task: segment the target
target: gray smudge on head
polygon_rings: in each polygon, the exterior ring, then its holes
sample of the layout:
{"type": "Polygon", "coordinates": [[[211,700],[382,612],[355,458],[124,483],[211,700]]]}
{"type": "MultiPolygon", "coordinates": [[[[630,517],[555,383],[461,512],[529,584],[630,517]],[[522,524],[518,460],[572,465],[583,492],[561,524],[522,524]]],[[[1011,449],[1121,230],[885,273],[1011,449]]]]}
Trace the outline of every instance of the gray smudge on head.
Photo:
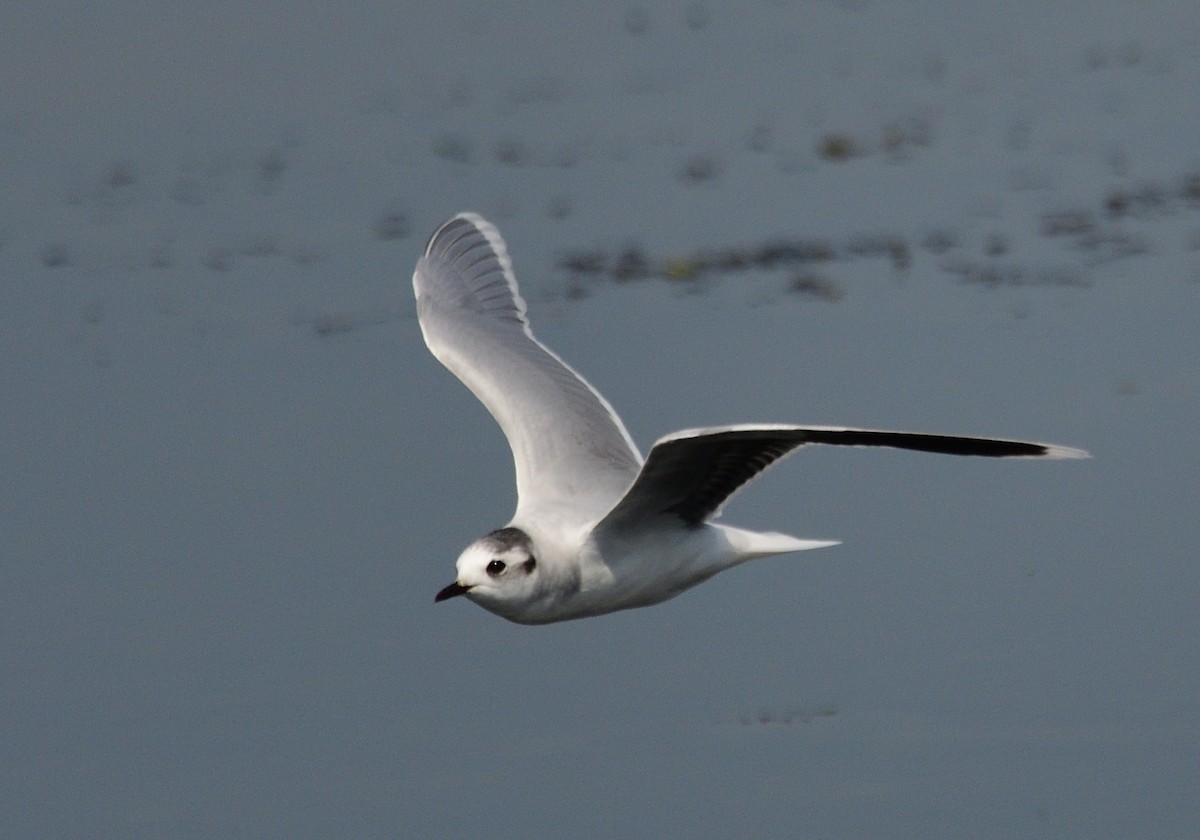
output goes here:
{"type": "Polygon", "coordinates": [[[499,553],[503,552],[518,546],[524,548],[526,552],[532,553],[532,542],[528,534],[519,528],[511,527],[505,527],[489,533],[483,538],[499,553]]]}

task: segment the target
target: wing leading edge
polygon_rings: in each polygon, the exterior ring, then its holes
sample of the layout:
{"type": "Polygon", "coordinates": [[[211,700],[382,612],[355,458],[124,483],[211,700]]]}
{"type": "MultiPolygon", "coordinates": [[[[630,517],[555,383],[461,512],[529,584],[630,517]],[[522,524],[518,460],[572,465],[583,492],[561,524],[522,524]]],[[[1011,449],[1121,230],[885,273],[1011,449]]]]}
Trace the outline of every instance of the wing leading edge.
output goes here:
{"type": "Polygon", "coordinates": [[[481,400],[500,425],[513,451],[519,500],[516,518],[536,515],[539,509],[576,510],[579,521],[599,516],[619,499],[638,473],[642,459],[617,414],[595,389],[532,335],[503,240],[493,226],[475,214],[459,214],[446,222],[432,235],[413,275],[421,331],[431,352],[481,400]]]}
{"type": "Polygon", "coordinates": [[[896,448],[952,455],[1009,458],[1031,457],[1064,458],[1089,457],[1085,451],[1054,445],[1011,440],[834,427],[773,425],[738,425],[676,432],[656,442],[636,480],[602,523],[603,527],[635,526],[646,518],[665,515],[678,517],[685,525],[696,526],[718,515],[722,506],[738,490],[775,463],[806,444],[896,448]]]}

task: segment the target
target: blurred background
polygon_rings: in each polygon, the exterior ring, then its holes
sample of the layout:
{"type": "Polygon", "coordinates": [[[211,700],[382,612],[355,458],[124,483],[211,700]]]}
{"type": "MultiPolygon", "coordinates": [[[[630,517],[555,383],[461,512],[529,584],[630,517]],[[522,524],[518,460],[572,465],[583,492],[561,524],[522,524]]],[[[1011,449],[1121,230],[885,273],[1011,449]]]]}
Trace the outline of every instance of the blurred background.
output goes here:
{"type": "Polygon", "coordinates": [[[638,2],[592,7],[546,2],[6,4],[0,14],[0,748],[0,835],[7,837],[929,837],[1182,838],[1200,835],[1200,588],[1195,427],[1200,411],[1200,17],[1181,3],[752,2],[638,2]],[[884,451],[806,450],[746,490],[725,511],[737,525],[845,541],[836,548],[749,563],[657,608],[538,628],[513,626],[462,600],[433,606],[464,545],[508,520],[515,502],[510,452],[488,413],[423,347],[408,279],[427,236],[450,213],[482,212],[505,234],[536,332],[609,398],[642,448],[675,429],[743,420],[840,424],[1045,440],[1090,449],[1092,461],[1002,463],[884,451]]]}

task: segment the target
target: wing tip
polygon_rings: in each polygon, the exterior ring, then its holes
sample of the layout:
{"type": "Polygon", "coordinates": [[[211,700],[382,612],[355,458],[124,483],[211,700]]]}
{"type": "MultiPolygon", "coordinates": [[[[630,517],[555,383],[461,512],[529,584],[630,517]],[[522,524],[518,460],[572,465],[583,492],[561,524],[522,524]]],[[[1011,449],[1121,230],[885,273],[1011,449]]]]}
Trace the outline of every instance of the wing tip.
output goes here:
{"type": "Polygon", "coordinates": [[[497,269],[508,289],[505,295],[492,295],[505,298],[488,302],[477,299],[484,308],[498,307],[511,310],[511,315],[528,330],[526,303],[520,293],[506,243],[498,229],[477,213],[465,211],[456,214],[439,225],[431,235],[413,273],[414,288],[420,300],[423,286],[430,286],[428,279],[423,282],[423,271],[433,271],[430,266],[441,264],[458,274],[470,292],[477,292],[480,287],[491,284],[491,272],[497,269]]]}
{"type": "Polygon", "coordinates": [[[690,428],[673,432],[660,438],[655,445],[691,438],[724,435],[768,436],[782,432],[792,432],[802,436],[806,433],[814,433],[804,443],[827,444],[889,446],[904,449],[920,449],[948,454],[971,455],[985,455],[1006,459],[1038,458],[1051,459],[1091,459],[1091,453],[1084,449],[1062,445],[1001,438],[979,438],[950,435],[902,432],[831,426],[782,424],[778,423],[743,423],[720,426],[690,428]],[[885,438],[913,438],[988,445],[991,451],[954,451],[947,449],[932,449],[885,440],[863,441],[837,438],[856,434],[885,438]]]}
{"type": "Polygon", "coordinates": [[[448,229],[453,228],[457,223],[465,222],[481,234],[496,253],[502,263],[508,264],[507,246],[497,227],[479,214],[471,211],[463,211],[453,215],[440,224],[429,237],[423,252],[424,258],[432,255],[436,245],[448,229]]]}
{"type": "Polygon", "coordinates": [[[1042,457],[1052,459],[1089,459],[1092,457],[1091,453],[1083,449],[1053,444],[1042,444],[1043,451],[1036,457],[1042,457]]]}

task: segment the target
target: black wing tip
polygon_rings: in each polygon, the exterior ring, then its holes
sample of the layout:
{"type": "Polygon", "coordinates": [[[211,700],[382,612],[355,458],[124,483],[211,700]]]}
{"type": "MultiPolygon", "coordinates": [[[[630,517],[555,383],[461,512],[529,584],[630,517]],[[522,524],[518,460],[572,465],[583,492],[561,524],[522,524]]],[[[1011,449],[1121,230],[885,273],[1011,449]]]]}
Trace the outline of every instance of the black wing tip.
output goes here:
{"type": "Polygon", "coordinates": [[[1087,451],[1081,449],[1052,444],[1003,439],[936,437],[927,447],[923,442],[916,445],[902,447],[939,454],[1001,458],[1085,459],[1091,457],[1087,451]]]}
{"type": "Polygon", "coordinates": [[[796,431],[805,437],[807,442],[819,444],[894,448],[938,454],[1000,458],[1027,458],[1078,459],[1091,457],[1087,451],[1073,447],[1009,439],[847,428],[803,427],[796,431]]]}
{"type": "MultiPolygon", "coordinates": [[[[662,511],[680,518],[688,527],[698,527],[717,514],[725,502],[741,488],[799,447],[807,443],[859,446],[878,446],[952,455],[1003,458],[1081,459],[1091,457],[1087,451],[1073,447],[1016,440],[856,429],[837,429],[806,427],[746,426],[678,433],[665,441],[667,447],[682,442],[689,449],[708,453],[698,461],[707,467],[692,477],[694,484],[662,511]]],[[[649,457],[655,461],[655,449],[649,457]]],[[[667,449],[658,451],[661,458],[667,449]]]]}

